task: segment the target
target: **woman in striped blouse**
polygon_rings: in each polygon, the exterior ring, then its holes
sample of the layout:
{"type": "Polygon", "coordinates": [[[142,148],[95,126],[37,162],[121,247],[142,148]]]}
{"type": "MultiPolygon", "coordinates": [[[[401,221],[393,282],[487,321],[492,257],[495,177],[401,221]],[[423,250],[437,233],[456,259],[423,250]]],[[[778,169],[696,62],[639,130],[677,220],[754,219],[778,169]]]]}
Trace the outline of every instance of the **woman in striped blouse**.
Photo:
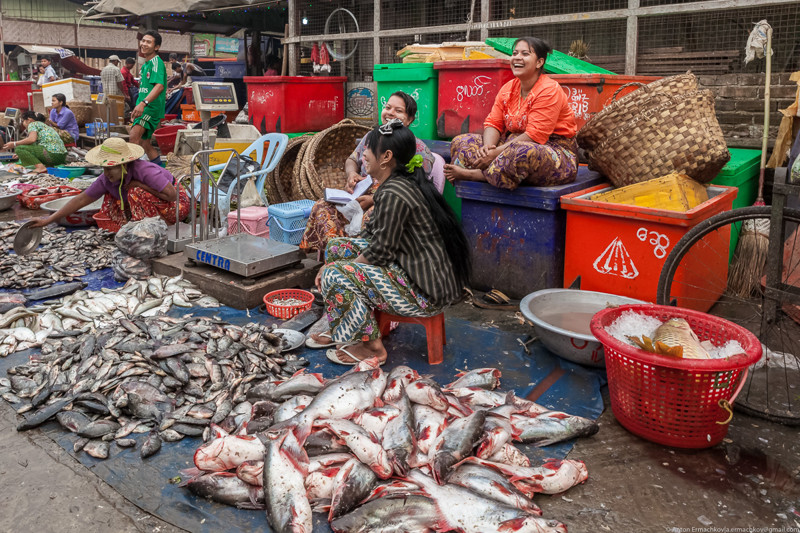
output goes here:
{"type": "Polygon", "coordinates": [[[416,140],[412,132],[397,119],[371,130],[365,140],[364,162],[367,173],[380,183],[374,196],[375,211],[358,239],[340,238],[330,240],[326,249],[326,263],[319,272],[316,282],[325,300],[330,332],[312,336],[310,342],[317,347],[339,346],[326,352],[329,359],[337,363],[352,365],[363,359],[377,356],[382,364],[387,356],[374,315],[374,309],[403,316],[423,317],[438,314],[443,308],[459,299],[470,274],[469,250],[466,238],[454,214],[422,170],[422,157],[416,154],[416,140]]]}

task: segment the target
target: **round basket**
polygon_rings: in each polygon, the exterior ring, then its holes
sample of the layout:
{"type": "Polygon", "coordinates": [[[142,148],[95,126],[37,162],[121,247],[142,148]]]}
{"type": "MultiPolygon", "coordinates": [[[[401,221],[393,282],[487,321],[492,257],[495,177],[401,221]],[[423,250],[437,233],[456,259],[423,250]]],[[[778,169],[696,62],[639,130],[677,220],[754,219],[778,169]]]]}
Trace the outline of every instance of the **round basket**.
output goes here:
{"type": "Polygon", "coordinates": [[[84,102],[74,100],[67,102],[67,104],[74,115],[79,126],[83,126],[88,122],[92,122],[92,105],[84,102]]]}
{"type": "Polygon", "coordinates": [[[292,201],[302,199],[312,199],[315,194],[307,188],[304,173],[304,161],[309,148],[314,142],[318,136],[324,132],[320,132],[309,138],[309,140],[301,146],[294,164],[292,179],[292,188],[293,194],[292,201]]]}
{"type": "Polygon", "coordinates": [[[291,201],[294,195],[293,191],[294,187],[293,183],[294,167],[300,151],[312,136],[305,136],[296,137],[289,140],[287,146],[272,175],[271,181],[273,181],[275,190],[277,194],[277,200],[271,200],[271,203],[281,203],[291,201]]]}
{"type": "Polygon", "coordinates": [[[590,325],[592,333],[604,346],[608,382],[612,411],[621,425],[631,432],[650,441],[679,448],[706,448],[718,444],[726,435],[732,415],[731,406],[744,384],[749,366],[758,361],[762,352],[761,344],[753,334],[741,326],[712,315],[676,307],[652,305],[625,305],[603,310],[594,315],[590,325]],[[734,339],[741,344],[746,352],[726,359],[681,359],[650,353],[614,338],[605,330],[627,309],[665,321],[671,318],[685,318],[701,341],[708,340],[718,347],[734,339]]]}
{"type": "Polygon", "coordinates": [[[270,292],[265,295],[263,299],[264,304],[268,313],[273,316],[284,320],[289,319],[302,312],[310,309],[314,301],[314,295],[308,291],[297,289],[283,289],[270,292]],[[289,299],[287,298],[300,299],[303,303],[295,305],[284,305],[274,302],[277,300],[289,299]]]}
{"type": "Polygon", "coordinates": [[[325,188],[345,189],[346,184],[346,174],[344,170],[344,162],[351,154],[361,138],[372,129],[348,119],[346,119],[317,135],[312,145],[308,148],[303,161],[305,176],[308,186],[317,199],[323,196],[325,188]]]}

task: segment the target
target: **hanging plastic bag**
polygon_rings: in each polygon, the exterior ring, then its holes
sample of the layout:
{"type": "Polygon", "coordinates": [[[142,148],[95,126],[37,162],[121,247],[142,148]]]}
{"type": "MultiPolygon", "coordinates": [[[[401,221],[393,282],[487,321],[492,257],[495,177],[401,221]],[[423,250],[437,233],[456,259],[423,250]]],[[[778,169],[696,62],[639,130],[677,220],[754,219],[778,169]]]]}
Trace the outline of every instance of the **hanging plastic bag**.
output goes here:
{"type": "Polygon", "coordinates": [[[336,206],[337,210],[350,222],[344,228],[348,236],[357,236],[360,232],[364,213],[359,202],[355,199],[342,206],[336,206]]]}
{"type": "Polygon", "coordinates": [[[115,240],[118,249],[127,255],[140,259],[147,260],[160,257],[166,254],[167,232],[167,226],[164,220],[159,217],[151,217],[136,221],[132,221],[123,226],[116,235],[115,240]]]}
{"type": "Polygon", "coordinates": [[[264,206],[264,203],[258,193],[255,183],[255,178],[250,178],[243,188],[239,202],[242,208],[254,206],[264,206]]]}

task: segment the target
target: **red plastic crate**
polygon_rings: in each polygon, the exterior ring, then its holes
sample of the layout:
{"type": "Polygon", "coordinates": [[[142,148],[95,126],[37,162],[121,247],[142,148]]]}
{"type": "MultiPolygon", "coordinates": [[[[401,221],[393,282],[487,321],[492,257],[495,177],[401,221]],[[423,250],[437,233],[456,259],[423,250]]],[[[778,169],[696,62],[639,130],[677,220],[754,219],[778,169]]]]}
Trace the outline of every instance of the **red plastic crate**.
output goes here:
{"type": "Polygon", "coordinates": [[[249,118],[251,123],[263,133],[277,132],[284,133],[295,133],[313,131],[321,131],[343,120],[345,109],[344,87],[347,77],[328,77],[280,76],[260,77],[248,76],[243,78],[247,85],[249,118]]]}
{"type": "Polygon", "coordinates": [[[54,186],[52,187],[43,187],[28,190],[17,196],[22,205],[29,209],[38,209],[43,204],[49,201],[65,197],[75,196],[81,193],[81,190],[73,187],[65,186],[54,186]],[[35,190],[40,190],[45,189],[52,192],[42,195],[31,196],[30,193],[35,190]],[[63,192],[54,192],[59,190],[63,192]]]}
{"type": "Polygon", "coordinates": [[[593,335],[603,344],[612,410],[619,423],[634,434],[657,443],[682,448],[706,448],[716,445],[725,437],[732,415],[732,405],[746,379],[748,367],[758,361],[762,354],[761,343],[751,332],[736,324],[712,315],[670,306],[642,305],[625,305],[603,310],[594,315],[590,325],[593,335]],[[701,341],[709,341],[716,346],[721,346],[732,340],[739,341],[745,352],[726,359],[697,360],[676,358],[650,353],[616,339],[604,330],[623,313],[629,310],[665,321],[671,318],[685,318],[701,341]]]}
{"type": "MultiPolygon", "coordinates": [[[[709,186],[709,200],[688,212],[680,212],[589,200],[592,195],[608,189],[610,185],[606,184],[563,196],[560,203],[567,212],[566,241],[564,267],[564,287],[570,286],[577,277],[581,276],[581,289],[615,294],[652,302],[656,301],[658,282],[664,262],[678,240],[697,224],[714,215],[731,209],[737,191],[736,187],[709,186]]],[[[675,279],[682,282],[673,284],[679,306],[705,312],[724,291],[728,268],[727,254],[730,236],[716,232],[704,241],[706,245],[726,253],[705,253],[701,246],[688,253],[675,275],[675,279]],[[707,294],[701,299],[691,298],[687,288],[694,286],[708,286],[707,294]],[[718,274],[716,287],[706,278],[710,269],[718,274]],[[692,267],[693,263],[704,268],[692,267]]]]}
{"type": "MultiPolygon", "coordinates": [[[[615,92],[624,85],[632,83],[648,84],[661,78],[656,76],[634,76],[595,74],[549,74],[547,75],[559,83],[565,91],[572,105],[576,120],[579,129],[594,115],[610,103],[615,92]]],[[[616,96],[617,100],[639,88],[639,85],[632,85],[620,91],[616,96]]]]}
{"type": "Polygon", "coordinates": [[[235,210],[228,213],[227,218],[228,230],[228,234],[236,234],[245,232],[251,235],[269,237],[269,229],[267,225],[267,221],[269,217],[268,211],[268,207],[253,206],[241,209],[240,219],[241,227],[237,222],[237,213],[235,210]]]}
{"type": "Polygon", "coordinates": [[[434,69],[439,70],[437,134],[442,138],[451,138],[463,133],[482,133],[484,121],[490,112],[497,94],[503,85],[514,78],[509,65],[509,61],[504,59],[487,59],[481,60],[447,61],[434,63],[434,69]]]}
{"type": "MultiPolygon", "coordinates": [[[[3,109],[10,107],[19,109],[22,111],[29,109],[28,93],[33,92],[32,87],[36,87],[35,83],[33,84],[29,81],[0,81],[0,99],[3,109]]],[[[36,89],[41,92],[41,87],[36,89]]]]}

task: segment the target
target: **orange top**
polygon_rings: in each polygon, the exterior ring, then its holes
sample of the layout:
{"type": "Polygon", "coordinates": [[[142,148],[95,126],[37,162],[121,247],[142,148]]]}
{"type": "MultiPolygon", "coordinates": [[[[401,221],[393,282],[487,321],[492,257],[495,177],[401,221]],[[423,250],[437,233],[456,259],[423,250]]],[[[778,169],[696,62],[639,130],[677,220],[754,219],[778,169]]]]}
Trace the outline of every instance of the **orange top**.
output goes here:
{"type": "Polygon", "coordinates": [[[542,73],[539,78],[523,102],[520,103],[520,80],[515,78],[504,85],[500,90],[496,98],[491,111],[484,123],[484,127],[492,127],[503,133],[520,134],[524,132],[534,141],[540,144],[545,144],[553,133],[570,139],[575,136],[578,129],[570,102],[563,88],[554,80],[542,73]]]}

